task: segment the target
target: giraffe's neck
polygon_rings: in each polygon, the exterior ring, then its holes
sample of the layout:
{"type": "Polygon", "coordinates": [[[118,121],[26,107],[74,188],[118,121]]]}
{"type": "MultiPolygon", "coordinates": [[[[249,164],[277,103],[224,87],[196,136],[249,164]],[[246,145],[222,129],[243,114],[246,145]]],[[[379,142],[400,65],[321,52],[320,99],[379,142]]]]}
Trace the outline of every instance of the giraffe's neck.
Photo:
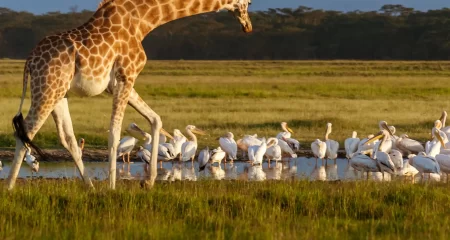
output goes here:
{"type": "Polygon", "coordinates": [[[91,21],[95,25],[96,22],[104,24],[110,22],[114,25],[120,25],[126,29],[130,34],[136,36],[140,41],[151,31],[159,26],[171,21],[185,17],[209,12],[218,11],[223,9],[237,1],[238,0],[112,0],[100,5],[103,6],[99,8],[91,21]],[[109,21],[102,21],[108,16],[109,21]]]}

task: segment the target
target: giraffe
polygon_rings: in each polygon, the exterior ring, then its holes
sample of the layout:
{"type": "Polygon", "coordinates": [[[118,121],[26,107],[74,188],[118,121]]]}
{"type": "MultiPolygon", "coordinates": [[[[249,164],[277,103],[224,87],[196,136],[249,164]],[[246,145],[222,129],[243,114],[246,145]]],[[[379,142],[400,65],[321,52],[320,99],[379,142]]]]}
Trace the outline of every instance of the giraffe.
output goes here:
{"type": "MultiPolygon", "coordinates": [[[[135,80],[145,65],[147,59],[141,42],[147,34],[160,25],[180,18],[203,13],[224,10],[230,11],[240,23],[245,33],[253,31],[248,11],[251,0],[103,0],[94,14],[86,23],[79,27],[62,33],[46,37],[38,43],[27,59],[24,68],[22,97],[18,112],[13,119],[15,130],[16,145],[14,159],[7,182],[8,189],[13,189],[27,146],[35,147],[32,140],[50,114],[53,116],[61,143],[71,154],[82,178],[88,186],[93,187],[90,179],[86,176],[74,133],[66,96],[69,91],[85,97],[98,95],[105,91],[112,95],[113,100],[108,142],[109,168],[109,187],[115,190],[116,172],[116,153],[119,142],[122,123],[126,106],[130,105],[146,119],[151,126],[151,133],[154,144],[158,145],[162,122],[160,116],[145,103],[134,88],[135,80]],[[21,113],[29,79],[30,81],[31,105],[25,120],[21,113]]],[[[150,187],[154,185],[157,169],[157,148],[153,148],[151,157],[150,176],[145,183],[150,187]]]]}

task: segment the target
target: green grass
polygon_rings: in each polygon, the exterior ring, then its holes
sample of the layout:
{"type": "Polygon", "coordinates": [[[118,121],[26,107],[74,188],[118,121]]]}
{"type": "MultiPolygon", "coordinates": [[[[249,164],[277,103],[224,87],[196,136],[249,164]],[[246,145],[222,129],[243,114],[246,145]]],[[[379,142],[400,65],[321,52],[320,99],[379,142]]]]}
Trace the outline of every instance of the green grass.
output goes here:
{"type": "MultiPolygon", "coordinates": [[[[439,118],[441,110],[450,109],[450,85],[448,81],[450,70],[450,62],[398,62],[332,61],[220,61],[216,62],[198,61],[150,61],[137,81],[135,87],[144,100],[162,117],[165,128],[170,131],[175,128],[184,130],[186,125],[192,124],[207,131],[211,135],[199,138],[200,145],[217,145],[215,138],[230,130],[238,138],[245,134],[257,133],[261,136],[274,136],[280,131],[279,122],[287,121],[295,132],[294,137],[300,140],[303,148],[309,148],[310,142],[317,138],[323,138],[326,122],[333,122],[333,132],[330,137],[342,143],[355,129],[361,138],[378,131],[377,123],[381,120],[385,120],[397,127],[398,134],[407,133],[410,137],[423,141],[427,140],[434,121],[439,118]],[[308,70],[314,74],[305,74],[308,70]]],[[[108,129],[112,102],[110,95],[103,95],[93,98],[81,98],[69,93],[69,104],[77,137],[85,137],[89,147],[102,147],[107,146],[108,129]]],[[[5,61],[0,61],[0,71],[13,73],[0,75],[0,104],[4,110],[0,112],[0,147],[14,147],[14,140],[12,136],[11,119],[17,111],[22,89],[22,73],[23,61],[5,61]]],[[[60,147],[53,121],[49,119],[35,139],[36,143],[47,148],[60,147]]],[[[130,106],[125,115],[124,126],[134,121],[148,130],[149,126],[130,106]]],[[[25,115],[29,105],[29,94],[23,110],[25,115]]]]}
{"type": "Polygon", "coordinates": [[[80,181],[66,181],[34,180],[28,183],[19,185],[13,194],[8,193],[0,184],[0,239],[9,239],[12,235],[19,239],[28,238],[63,239],[139,239],[150,236],[151,238],[216,239],[398,239],[446,239],[449,233],[450,195],[448,186],[444,184],[428,185],[412,185],[395,182],[382,184],[369,182],[334,183],[296,181],[292,182],[274,182],[254,183],[239,181],[219,181],[181,182],[169,184],[159,184],[151,191],[140,189],[137,183],[120,182],[116,191],[107,191],[107,182],[96,182],[96,191],[85,191],[80,181]]]}

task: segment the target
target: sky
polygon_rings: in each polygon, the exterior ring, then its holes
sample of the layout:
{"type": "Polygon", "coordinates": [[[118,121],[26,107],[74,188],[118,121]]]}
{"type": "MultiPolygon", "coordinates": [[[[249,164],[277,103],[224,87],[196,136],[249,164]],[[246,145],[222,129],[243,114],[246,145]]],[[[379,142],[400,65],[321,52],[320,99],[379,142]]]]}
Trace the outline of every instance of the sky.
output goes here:
{"type": "MultiPolygon", "coordinates": [[[[444,7],[450,7],[450,0],[253,0],[252,3],[251,10],[265,10],[268,8],[281,8],[285,7],[294,8],[301,5],[318,9],[345,11],[349,11],[360,10],[365,11],[378,10],[385,4],[401,4],[408,7],[412,7],[418,10],[440,9],[444,7]]],[[[94,10],[100,0],[0,0],[0,7],[4,7],[19,11],[28,11],[36,14],[40,14],[51,11],[56,11],[67,12],[71,6],[77,5],[79,10],[85,9],[94,10]]]]}

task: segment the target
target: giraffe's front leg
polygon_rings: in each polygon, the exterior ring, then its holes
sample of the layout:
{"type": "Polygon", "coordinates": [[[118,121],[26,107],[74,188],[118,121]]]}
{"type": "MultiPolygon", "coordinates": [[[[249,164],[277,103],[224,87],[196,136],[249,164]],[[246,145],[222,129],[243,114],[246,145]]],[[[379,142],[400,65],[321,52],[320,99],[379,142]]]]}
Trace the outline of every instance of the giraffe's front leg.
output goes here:
{"type": "MultiPolygon", "coordinates": [[[[159,136],[162,126],[162,122],[160,116],[149,107],[142,99],[134,89],[132,89],[128,103],[145,118],[148,120],[151,125],[152,129],[151,133],[152,137],[152,142],[153,146],[159,146],[159,136]]],[[[144,183],[149,187],[153,187],[157,174],[157,165],[158,147],[152,148],[150,168],[150,179],[144,183]]]]}
{"type": "Polygon", "coordinates": [[[125,111],[132,88],[134,81],[134,79],[127,78],[125,74],[119,71],[117,79],[117,84],[113,90],[113,103],[108,143],[110,168],[109,172],[110,186],[111,189],[115,189],[116,178],[116,174],[117,150],[119,144],[120,138],[121,128],[125,111]]]}

